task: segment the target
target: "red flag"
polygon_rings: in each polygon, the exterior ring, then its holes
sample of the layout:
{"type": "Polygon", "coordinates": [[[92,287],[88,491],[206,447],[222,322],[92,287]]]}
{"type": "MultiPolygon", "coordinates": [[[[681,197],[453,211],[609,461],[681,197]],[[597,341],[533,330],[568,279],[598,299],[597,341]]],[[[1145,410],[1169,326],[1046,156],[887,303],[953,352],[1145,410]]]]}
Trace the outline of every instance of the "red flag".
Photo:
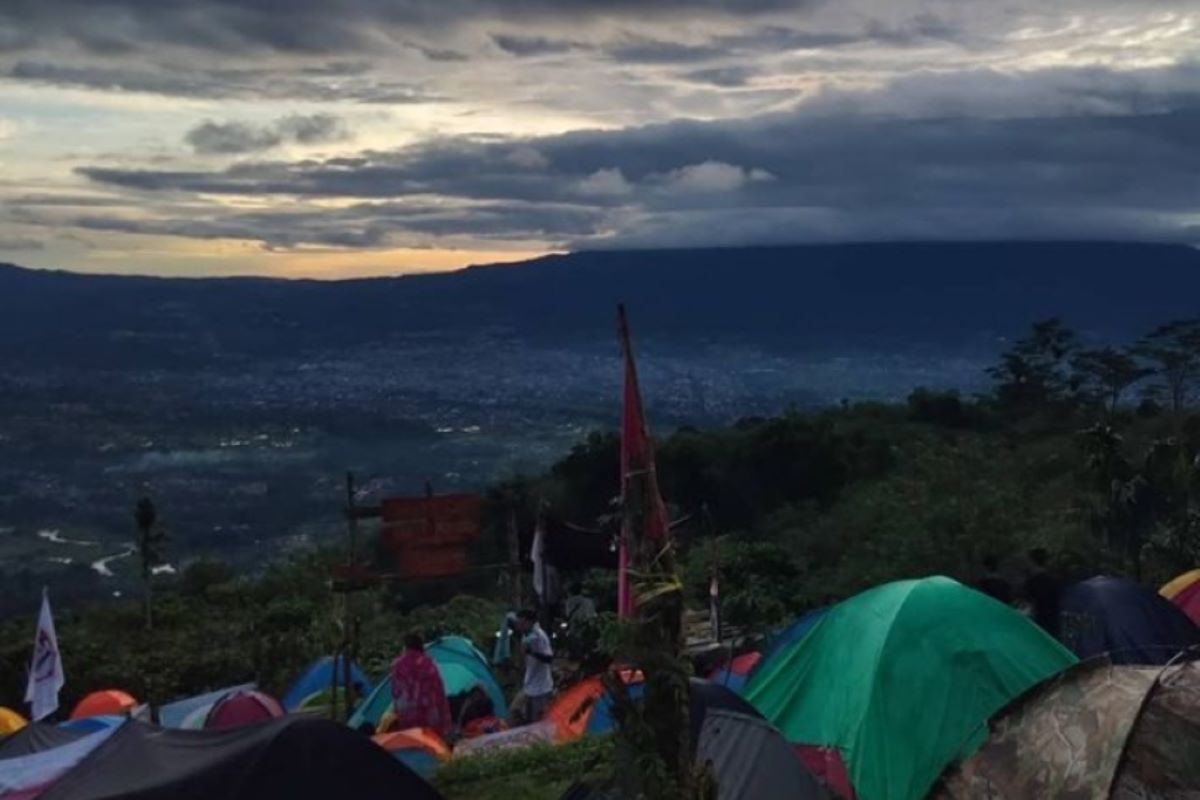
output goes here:
{"type": "MultiPolygon", "coordinates": [[[[653,446],[646,423],[624,305],[618,307],[620,335],[625,363],[625,371],[621,436],[621,476],[622,500],[627,501],[631,479],[644,478],[646,508],[642,510],[643,536],[653,540],[665,540],[669,532],[669,522],[666,509],[658,489],[653,446]]],[[[626,546],[629,531],[623,529],[620,545],[618,568],[618,610],[621,617],[631,616],[634,608],[634,600],[628,586],[629,555],[626,546]]]]}

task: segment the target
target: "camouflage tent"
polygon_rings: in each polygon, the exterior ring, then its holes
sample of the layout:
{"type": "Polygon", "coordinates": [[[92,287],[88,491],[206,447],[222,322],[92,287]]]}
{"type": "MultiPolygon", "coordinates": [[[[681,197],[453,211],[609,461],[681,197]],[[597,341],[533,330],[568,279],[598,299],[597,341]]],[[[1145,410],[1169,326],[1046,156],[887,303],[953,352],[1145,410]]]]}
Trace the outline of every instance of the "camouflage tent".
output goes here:
{"type": "Polygon", "coordinates": [[[1102,659],[1084,664],[1052,679],[1014,703],[991,723],[988,741],[974,756],[950,768],[932,794],[930,800],[1023,800],[1027,798],[1069,798],[1073,800],[1174,800],[1200,794],[1200,662],[1183,662],[1164,667],[1118,666],[1102,659]]]}

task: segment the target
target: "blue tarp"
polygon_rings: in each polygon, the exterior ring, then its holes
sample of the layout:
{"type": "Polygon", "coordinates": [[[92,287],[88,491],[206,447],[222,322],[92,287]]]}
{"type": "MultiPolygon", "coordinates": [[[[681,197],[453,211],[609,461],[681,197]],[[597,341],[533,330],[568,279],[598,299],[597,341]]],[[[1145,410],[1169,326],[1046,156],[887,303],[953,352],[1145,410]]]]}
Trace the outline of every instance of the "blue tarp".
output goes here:
{"type": "Polygon", "coordinates": [[[1115,664],[1164,664],[1184,648],[1200,644],[1200,629],[1179,609],[1153,590],[1122,578],[1099,576],[1070,586],[1063,591],[1060,602],[1060,638],[1081,660],[1109,653],[1115,664]]]}
{"type": "Polygon", "coordinates": [[[166,728],[178,728],[198,729],[202,727],[204,718],[215,703],[227,694],[237,691],[252,691],[257,688],[255,683],[248,683],[222,689],[177,701],[161,706],[158,710],[159,725],[166,728]]]}
{"type": "MultiPolygon", "coordinates": [[[[323,696],[327,699],[323,702],[316,702],[317,706],[328,704],[327,698],[331,688],[335,665],[335,658],[328,656],[324,656],[311,664],[292,685],[280,701],[285,710],[291,712],[306,706],[310,702],[323,696]]],[[[357,664],[350,662],[350,679],[360,697],[365,696],[370,690],[372,684],[357,664]]],[[[337,686],[344,691],[344,656],[338,656],[336,662],[337,686]]]]}

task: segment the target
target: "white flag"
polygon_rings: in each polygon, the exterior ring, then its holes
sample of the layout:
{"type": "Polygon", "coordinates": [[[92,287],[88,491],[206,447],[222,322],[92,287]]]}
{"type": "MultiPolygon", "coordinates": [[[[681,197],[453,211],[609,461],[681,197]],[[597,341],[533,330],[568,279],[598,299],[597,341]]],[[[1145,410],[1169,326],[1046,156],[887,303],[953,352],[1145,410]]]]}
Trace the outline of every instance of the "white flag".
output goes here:
{"type": "Polygon", "coordinates": [[[25,699],[31,705],[31,718],[35,721],[43,719],[57,710],[59,706],[58,695],[65,681],[47,590],[43,589],[43,600],[39,616],[25,699]]]}
{"type": "Polygon", "coordinates": [[[544,523],[539,519],[536,525],[531,550],[531,558],[533,565],[533,588],[538,595],[544,598],[546,590],[544,555],[545,541],[544,523]]]}

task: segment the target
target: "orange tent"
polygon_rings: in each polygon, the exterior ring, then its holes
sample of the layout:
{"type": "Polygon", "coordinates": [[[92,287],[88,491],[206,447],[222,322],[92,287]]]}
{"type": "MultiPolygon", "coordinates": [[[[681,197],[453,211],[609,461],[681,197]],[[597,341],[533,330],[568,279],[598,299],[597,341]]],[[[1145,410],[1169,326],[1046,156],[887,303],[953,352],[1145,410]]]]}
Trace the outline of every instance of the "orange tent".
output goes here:
{"type": "Polygon", "coordinates": [[[72,720],[89,717],[111,715],[123,715],[131,713],[137,705],[137,701],[129,694],[119,690],[102,690],[90,694],[83,698],[75,707],[70,716],[72,720]]]}
{"type": "Polygon", "coordinates": [[[6,736],[16,732],[26,726],[27,722],[20,714],[6,707],[0,707],[0,737],[6,736]]]}
{"type": "MultiPolygon", "coordinates": [[[[586,730],[588,720],[595,705],[606,692],[600,676],[592,676],[581,681],[559,694],[547,711],[546,718],[554,723],[556,728],[556,741],[561,742],[571,741],[582,737],[586,730]]],[[[626,684],[639,682],[643,679],[640,671],[626,669],[620,671],[621,678],[626,684]]]]}
{"type": "Polygon", "coordinates": [[[451,750],[437,732],[430,729],[416,728],[390,733],[378,734],[372,737],[373,741],[396,759],[426,778],[431,777],[441,764],[450,758],[451,750]]]}

